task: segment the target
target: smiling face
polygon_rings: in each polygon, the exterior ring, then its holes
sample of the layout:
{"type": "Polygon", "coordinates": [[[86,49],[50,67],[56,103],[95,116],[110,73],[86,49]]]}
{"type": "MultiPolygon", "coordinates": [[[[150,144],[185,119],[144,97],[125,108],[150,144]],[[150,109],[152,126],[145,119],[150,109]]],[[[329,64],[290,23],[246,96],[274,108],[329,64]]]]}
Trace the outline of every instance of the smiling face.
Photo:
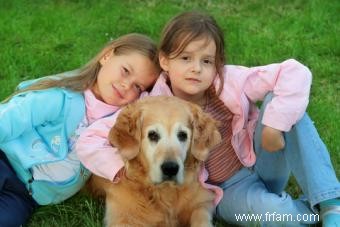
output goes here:
{"type": "Polygon", "coordinates": [[[125,105],[138,98],[142,91],[144,91],[154,83],[158,75],[157,69],[152,61],[147,57],[137,52],[132,52],[120,55],[115,55],[112,50],[110,51],[102,57],[100,61],[101,67],[98,73],[97,80],[92,89],[93,92],[98,99],[110,105],[121,106],[125,105]]]}
{"type": "Polygon", "coordinates": [[[216,52],[216,46],[214,40],[205,38],[190,42],[178,56],[166,56],[161,53],[160,56],[160,64],[163,70],[167,72],[171,83],[171,87],[174,95],[183,99],[199,104],[203,104],[204,95],[205,91],[209,88],[215,78],[216,74],[215,58],[216,52]]]}

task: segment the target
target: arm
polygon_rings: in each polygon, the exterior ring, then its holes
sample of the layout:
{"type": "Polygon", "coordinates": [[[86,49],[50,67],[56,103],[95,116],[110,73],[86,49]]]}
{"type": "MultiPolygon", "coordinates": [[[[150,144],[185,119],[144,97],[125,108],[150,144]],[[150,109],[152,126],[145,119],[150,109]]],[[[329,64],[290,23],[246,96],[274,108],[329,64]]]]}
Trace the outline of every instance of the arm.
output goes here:
{"type": "Polygon", "coordinates": [[[292,126],[302,117],[308,104],[310,88],[312,79],[311,73],[308,68],[295,60],[291,59],[278,64],[272,64],[264,66],[249,68],[238,66],[231,66],[227,68],[226,87],[229,85],[229,89],[236,90],[236,94],[245,94],[250,101],[255,102],[259,100],[263,100],[264,96],[269,92],[273,92],[274,97],[266,107],[262,121],[265,126],[262,133],[262,146],[268,151],[274,151],[284,147],[284,140],[281,132],[290,130],[292,126]]]}
{"type": "MultiPolygon", "coordinates": [[[[268,81],[262,77],[259,77],[259,83],[264,83],[274,95],[273,99],[266,107],[262,121],[264,125],[262,133],[262,147],[268,151],[276,151],[281,149],[286,145],[281,131],[289,131],[292,126],[302,117],[308,105],[309,95],[312,77],[310,71],[305,66],[294,60],[288,60],[278,65],[277,73],[273,73],[272,79],[268,81]]],[[[251,92],[248,95],[249,98],[252,94],[251,92]]],[[[262,93],[260,96],[266,95],[262,93]]]]}
{"type": "Polygon", "coordinates": [[[34,128],[41,125],[46,122],[52,121],[57,118],[60,114],[64,100],[64,92],[60,89],[54,89],[50,90],[44,90],[40,91],[28,92],[21,94],[17,95],[12,98],[7,102],[0,105],[0,143],[6,142],[6,141],[14,139],[21,135],[25,131],[34,128]],[[49,101],[53,99],[53,102],[49,101]]]}
{"type": "Polygon", "coordinates": [[[92,173],[110,180],[113,180],[118,172],[124,165],[124,163],[116,148],[111,146],[108,140],[108,135],[110,130],[115,122],[119,112],[116,112],[115,114],[109,117],[103,118],[98,120],[92,124],[86,129],[82,132],[76,143],[76,147],[75,147],[78,157],[84,166],[92,172],[92,173]]]}
{"type": "Polygon", "coordinates": [[[308,103],[312,77],[310,70],[305,66],[295,60],[291,59],[278,64],[273,64],[265,66],[252,68],[245,84],[245,92],[247,96],[251,101],[255,102],[259,100],[263,100],[264,96],[269,92],[273,92],[274,96],[270,103],[269,102],[265,110],[262,122],[265,125],[281,131],[289,131],[294,124],[302,117],[306,110],[308,103]]]}

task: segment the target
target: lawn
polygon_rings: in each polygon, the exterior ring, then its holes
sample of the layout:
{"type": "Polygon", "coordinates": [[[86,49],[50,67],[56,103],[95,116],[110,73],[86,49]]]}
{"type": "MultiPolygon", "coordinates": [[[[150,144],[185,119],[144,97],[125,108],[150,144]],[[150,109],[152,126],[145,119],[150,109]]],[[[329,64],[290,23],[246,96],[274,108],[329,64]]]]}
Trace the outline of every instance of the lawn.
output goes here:
{"type": "MultiPolygon", "coordinates": [[[[340,0],[288,0],[284,1],[264,0],[222,0],[168,1],[152,0],[148,1],[136,0],[115,1],[109,0],[29,0],[0,0],[0,100],[9,95],[20,81],[74,69],[87,62],[108,41],[126,33],[137,32],[146,34],[158,41],[163,26],[172,16],[187,10],[203,10],[213,15],[225,32],[226,42],[227,63],[248,66],[263,65],[282,61],[289,58],[295,58],[310,68],[313,74],[313,82],[308,110],[321,136],[329,149],[333,164],[338,176],[340,176],[340,83],[339,77],[340,66],[340,0]]],[[[101,226],[103,215],[103,206],[83,193],[78,194],[62,204],[38,208],[28,227],[73,226],[101,226]]],[[[287,189],[295,195],[299,192],[293,180],[287,189]]],[[[221,222],[218,226],[225,226],[221,222]]]]}

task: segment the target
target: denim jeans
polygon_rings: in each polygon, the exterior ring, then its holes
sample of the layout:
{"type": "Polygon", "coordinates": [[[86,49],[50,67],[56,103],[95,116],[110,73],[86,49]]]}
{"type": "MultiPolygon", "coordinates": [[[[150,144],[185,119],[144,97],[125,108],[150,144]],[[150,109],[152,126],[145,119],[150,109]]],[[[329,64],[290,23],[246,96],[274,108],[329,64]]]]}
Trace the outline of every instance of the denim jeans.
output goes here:
{"type": "Polygon", "coordinates": [[[14,171],[8,161],[4,153],[0,149],[0,227],[18,227],[26,223],[29,219],[35,209],[38,205],[30,195],[25,186],[16,175],[14,171]]]}
{"type": "Polygon", "coordinates": [[[262,105],[259,119],[256,128],[254,138],[254,147],[257,158],[256,165],[252,168],[244,168],[239,171],[232,177],[220,185],[224,192],[224,196],[217,208],[217,216],[230,223],[247,226],[251,225],[262,226],[301,226],[318,222],[320,217],[317,214],[317,210],[315,206],[322,201],[334,198],[340,197],[340,185],[331,163],[327,148],[320,138],[310,118],[306,113],[298,123],[288,132],[284,133],[285,142],[285,146],[282,150],[275,152],[268,152],[262,149],[261,144],[261,134],[263,126],[261,123],[263,112],[266,105],[272,98],[272,94],[268,94],[265,99],[262,105]],[[291,173],[293,174],[304,195],[299,198],[294,200],[291,196],[284,191],[291,173]]]}

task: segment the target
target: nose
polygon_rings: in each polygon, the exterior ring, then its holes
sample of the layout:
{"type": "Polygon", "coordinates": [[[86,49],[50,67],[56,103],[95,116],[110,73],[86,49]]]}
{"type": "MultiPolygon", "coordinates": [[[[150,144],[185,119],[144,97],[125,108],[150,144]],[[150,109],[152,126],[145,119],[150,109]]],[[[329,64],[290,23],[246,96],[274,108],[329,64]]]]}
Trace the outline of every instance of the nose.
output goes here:
{"type": "Polygon", "coordinates": [[[178,173],[179,167],[179,166],[176,162],[172,161],[167,161],[165,162],[161,165],[161,169],[163,173],[166,177],[170,178],[174,176],[178,173]]]}
{"type": "Polygon", "coordinates": [[[194,72],[200,72],[201,70],[201,62],[199,61],[193,61],[192,70],[194,72]]]}
{"type": "Polygon", "coordinates": [[[132,81],[131,83],[130,79],[126,78],[121,81],[121,85],[125,90],[129,90],[131,87],[132,85],[132,81]]]}

